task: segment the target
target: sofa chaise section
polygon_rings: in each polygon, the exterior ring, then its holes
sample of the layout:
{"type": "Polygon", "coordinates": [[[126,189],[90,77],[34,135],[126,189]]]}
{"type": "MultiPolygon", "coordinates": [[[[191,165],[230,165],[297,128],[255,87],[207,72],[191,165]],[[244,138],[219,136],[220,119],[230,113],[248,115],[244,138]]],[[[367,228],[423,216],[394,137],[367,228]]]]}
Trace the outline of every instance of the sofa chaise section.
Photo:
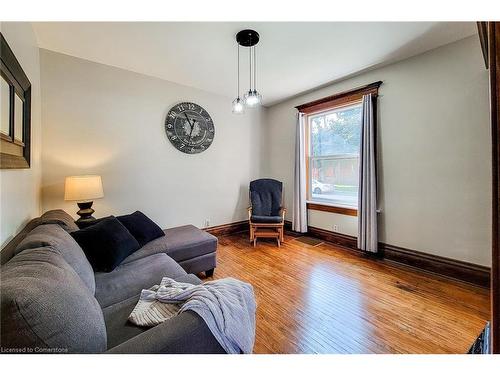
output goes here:
{"type": "Polygon", "coordinates": [[[164,253],[168,255],[178,263],[187,273],[193,273],[206,272],[207,276],[211,276],[216,265],[216,253],[218,241],[216,237],[192,225],[187,225],[164,230],[165,235],[150,242],[137,251],[132,254],[122,262],[125,264],[153,254],[164,253]]]}

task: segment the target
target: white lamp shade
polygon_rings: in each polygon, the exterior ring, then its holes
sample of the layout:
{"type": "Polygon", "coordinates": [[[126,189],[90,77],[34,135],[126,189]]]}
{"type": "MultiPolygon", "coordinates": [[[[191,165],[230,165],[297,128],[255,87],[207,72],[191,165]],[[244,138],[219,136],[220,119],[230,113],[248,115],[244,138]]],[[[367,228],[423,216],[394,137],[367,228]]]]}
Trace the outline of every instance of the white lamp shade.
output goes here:
{"type": "Polygon", "coordinates": [[[72,176],[66,177],[65,182],[65,194],[64,199],[67,201],[77,201],[81,202],[85,201],[89,201],[95,199],[104,197],[101,176],[95,175],[86,175],[84,176],[72,176]]]}

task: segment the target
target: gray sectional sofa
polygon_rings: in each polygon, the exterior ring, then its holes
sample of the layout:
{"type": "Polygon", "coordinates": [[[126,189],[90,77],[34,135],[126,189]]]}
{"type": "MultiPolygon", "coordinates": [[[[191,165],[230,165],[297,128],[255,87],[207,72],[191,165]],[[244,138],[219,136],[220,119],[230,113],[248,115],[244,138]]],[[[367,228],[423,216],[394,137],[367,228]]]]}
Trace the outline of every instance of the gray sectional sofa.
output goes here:
{"type": "Polygon", "coordinates": [[[201,318],[194,312],[184,312],[157,326],[149,329],[134,326],[127,322],[128,317],[138,300],[140,291],[160,282],[162,277],[166,276],[179,281],[196,284],[202,282],[192,273],[209,272],[216,267],[217,238],[190,225],[166,230],[166,235],[150,242],[129,256],[115,269],[110,273],[94,272],[81,248],[68,232],[78,229],[70,215],[61,210],[53,210],[33,220],[1,251],[1,319],[0,344],[4,353],[199,353],[225,353],[201,318]]]}

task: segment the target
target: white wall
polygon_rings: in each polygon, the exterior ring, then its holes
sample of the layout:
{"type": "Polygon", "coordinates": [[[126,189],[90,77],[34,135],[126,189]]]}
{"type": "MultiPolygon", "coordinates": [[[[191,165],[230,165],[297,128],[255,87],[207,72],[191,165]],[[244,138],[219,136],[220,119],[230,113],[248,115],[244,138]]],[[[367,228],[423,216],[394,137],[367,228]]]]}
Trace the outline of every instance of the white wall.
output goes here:
{"type": "MultiPolygon", "coordinates": [[[[295,113],[294,106],[380,80],[384,82],[380,89],[379,108],[379,172],[380,240],[386,243],[442,256],[490,266],[491,258],[491,161],[487,72],[484,66],[477,35],[400,62],[371,71],[273,106],[267,109],[268,144],[263,173],[284,181],[287,192],[287,207],[292,208],[295,113]]],[[[339,232],[353,235],[357,234],[357,218],[309,211],[309,225],[331,230],[334,224],[339,225],[339,232]]],[[[290,220],[292,210],[287,212],[290,220]]]]}
{"type": "Polygon", "coordinates": [[[41,151],[41,108],[39,51],[31,24],[26,22],[1,22],[0,27],[1,31],[29,79],[32,85],[31,152],[31,169],[0,170],[0,249],[32,218],[40,214],[41,151]]]}
{"type": "Polygon", "coordinates": [[[130,213],[138,208],[164,228],[190,223],[202,227],[205,219],[210,219],[210,226],[244,220],[248,203],[248,182],[259,177],[262,113],[258,110],[239,116],[231,114],[231,99],[207,92],[120,69],[48,51],[41,50],[43,113],[43,210],[63,208],[76,217],[76,203],[63,201],[64,179],[67,175],[98,174],[102,176],[105,198],[93,202],[97,217],[130,213]],[[167,139],[164,129],[165,116],[170,108],[181,101],[191,101],[203,106],[210,114],[217,128],[214,140],[208,151],[195,155],[187,155],[174,148],[167,139]]]}

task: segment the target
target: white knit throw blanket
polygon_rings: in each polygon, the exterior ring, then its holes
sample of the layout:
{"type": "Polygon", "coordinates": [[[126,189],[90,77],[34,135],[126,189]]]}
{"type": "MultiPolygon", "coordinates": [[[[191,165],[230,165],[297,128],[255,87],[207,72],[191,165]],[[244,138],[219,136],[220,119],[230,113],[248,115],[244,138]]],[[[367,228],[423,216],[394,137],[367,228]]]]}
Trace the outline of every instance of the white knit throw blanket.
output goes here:
{"type": "Polygon", "coordinates": [[[168,289],[172,282],[176,283],[176,290],[181,291],[193,286],[193,284],[175,282],[174,280],[167,278],[163,278],[160,285],[155,285],[148,290],[146,289],[142,290],[139,301],[131,313],[128,320],[132,323],[139,326],[150,327],[155,326],[178,314],[182,302],[176,303],[165,303],[156,299],[156,292],[158,292],[161,287],[163,290],[168,289]]]}
{"type": "Polygon", "coordinates": [[[175,280],[165,277],[160,284],[154,286],[148,290],[142,290],[139,301],[129,317],[129,321],[136,325],[149,327],[157,325],[186,310],[192,310],[202,317],[214,336],[227,353],[252,353],[255,336],[255,314],[256,308],[253,288],[250,284],[231,278],[210,281],[200,285],[176,282],[175,280]]]}

